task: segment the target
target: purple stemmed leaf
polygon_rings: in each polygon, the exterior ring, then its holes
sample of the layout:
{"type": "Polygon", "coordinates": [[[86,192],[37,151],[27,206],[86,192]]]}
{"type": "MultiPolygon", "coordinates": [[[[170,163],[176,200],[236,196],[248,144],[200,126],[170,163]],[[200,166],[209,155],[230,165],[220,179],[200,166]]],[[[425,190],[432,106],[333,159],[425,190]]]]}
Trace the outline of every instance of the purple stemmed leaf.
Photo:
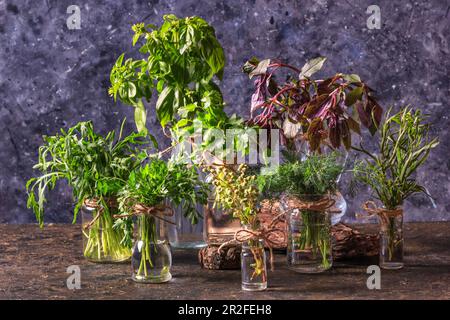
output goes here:
{"type": "Polygon", "coordinates": [[[254,82],[255,87],[255,91],[252,95],[251,102],[251,112],[252,116],[255,111],[263,106],[267,98],[266,76],[262,75],[257,78],[254,82]]]}

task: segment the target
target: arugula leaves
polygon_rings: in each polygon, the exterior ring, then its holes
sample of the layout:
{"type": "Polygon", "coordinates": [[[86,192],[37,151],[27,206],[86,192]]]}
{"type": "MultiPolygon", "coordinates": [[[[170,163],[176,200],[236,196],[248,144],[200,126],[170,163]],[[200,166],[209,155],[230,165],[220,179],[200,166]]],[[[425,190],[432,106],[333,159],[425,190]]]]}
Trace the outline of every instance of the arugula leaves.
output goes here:
{"type": "Polygon", "coordinates": [[[32,208],[41,227],[43,226],[44,203],[46,202],[45,194],[47,190],[52,190],[59,179],[65,179],[72,188],[73,196],[76,202],[73,221],[75,223],[79,209],[86,198],[97,198],[101,200],[106,197],[115,196],[127,181],[129,175],[147,156],[146,152],[137,148],[149,142],[144,133],[134,133],[122,138],[124,119],[121,126],[118,139],[115,139],[115,132],[111,131],[104,137],[96,133],[91,121],[79,123],[66,131],[61,129],[61,133],[53,136],[44,136],[44,143],[39,149],[38,163],[33,168],[41,172],[40,176],[29,179],[26,186],[28,196],[27,207],[32,208]]]}

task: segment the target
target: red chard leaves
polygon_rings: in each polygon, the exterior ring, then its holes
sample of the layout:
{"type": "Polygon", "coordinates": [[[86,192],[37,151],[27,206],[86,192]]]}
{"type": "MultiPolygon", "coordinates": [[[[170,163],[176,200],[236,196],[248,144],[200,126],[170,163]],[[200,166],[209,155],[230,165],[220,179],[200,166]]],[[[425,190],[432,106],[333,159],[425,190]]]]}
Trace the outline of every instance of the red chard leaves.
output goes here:
{"type": "Polygon", "coordinates": [[[322,68],[326,58],[319,57],[309,61],[300,69],[276,60],[265,59],[260,61],[254,57],[244,65],[243,71],[249,74],[249,77],[258,77],[254,82],[255,88],[251,101],[251,118],[248,122],[261,127],[272,127],[280,130],[287,147],[300,145],[291,140],[302,140],[308,143],[311,151],[320,153],[322,144],[329,146],[336,149],[343,146],[347,149],[351,148],[351,132],[361,134],[361,125],[367,128],[372,135],[376,132],[381,121],[383,109],[371,94],[372,90],[355,74],[346,74],[338,73],[331,77],[324,79],[311,79],[311,76],[322,68]],[[275,73],[279,69],[284,69],[291,73],[297,73],[288,76],[286,82],[279,84],[274,81],[275,73]],[[359,123],[352,115],[355,111],[359,116],[359,123]],[[305,134],[299,134],[301,130],[305,134]]]}

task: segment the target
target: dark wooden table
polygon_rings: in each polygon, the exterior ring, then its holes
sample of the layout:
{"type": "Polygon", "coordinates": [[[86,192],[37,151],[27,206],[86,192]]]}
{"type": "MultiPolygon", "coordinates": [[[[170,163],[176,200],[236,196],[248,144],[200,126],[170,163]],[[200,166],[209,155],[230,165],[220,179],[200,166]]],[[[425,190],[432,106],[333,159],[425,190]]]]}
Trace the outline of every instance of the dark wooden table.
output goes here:
{"type": "Polygon", "coordinates": [[[450,299],[450,223],[410,223],[405,226],[405,238],[406,244],[405,269],[396,271],[381,271],[381,290],[369,290],[366,285],[368,275],[366,271],[369,262],[356,262],[336,263],[332,270],[323,274],[313,275],[297,274],[285,268],[284,255],[276,254],[276,271],[269,273],[269,287],[268,291],[251,293],[240,291],[240,271],[218,271],[202,270],[197,263],[197,251],[174,250],[172,271],[173,279],[170,283],[156,285],[135,283],[130,279],[130,264],[96,264],[85,261],[81,254],[81,238],[79,226],[67,225],[50,225],[41,230],[35,225],[0,225],[0,299],[450,299]],[[78,265],[81,270],[81,290],[69,290],[66,285],[67,269],[69,265],[78,265]]]}

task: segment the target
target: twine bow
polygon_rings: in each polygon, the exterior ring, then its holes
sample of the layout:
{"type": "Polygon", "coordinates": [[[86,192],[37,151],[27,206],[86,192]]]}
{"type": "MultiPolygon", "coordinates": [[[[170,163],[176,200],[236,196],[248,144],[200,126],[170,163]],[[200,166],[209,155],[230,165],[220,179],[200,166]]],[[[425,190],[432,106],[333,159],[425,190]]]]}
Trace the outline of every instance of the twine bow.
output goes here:
{"type": "MultiPolygon", "coordinates": [[[[83,227],[88,230],[92,227],[92,226],[100,217],[104,212],[106,208],[102,204],[100,200],[96,198],[92,198],[90,199],[84,199],[83,203],[86,207],[90,207],[95,209],[97,213],[96,214],[92,220],[83,227]]],[[[117,202],[115,198],[103,198],[104,203],[110,208],[116,208],[117,206],[117,202]]]]}
{"type": "Polygon", "coordinates": [[[388,222],[389,218],[395,218],[395,217],[403,215],[403,209],[399,208],[393,209],[387,209],[382,207],[378,207],[374,201],[366,201],[362,206],[363,210],[367,212],[367,215],[357,214],[356,216],[359,218],[378,216],[382,222],[382,226],[387,224],[388,222]]]}
{"type": "Polygon", "coordinates": [[[170,224],[176,224],[163,216],[174,216],[174,211],[170,206],[166,205],[147,206],[142,204],[135,204],[132,208],[132,214],[128,214],[116,215],[112,216],[115,218],[123,218],[133,216],[140,216],[144,215],[148,216],[152,216],[170,224]]]}
{"type": "Polygon", "coordinates": [[[221,251],[225,246],[236,243],[242,243],[251,240],[258,240],[262,239],[269,248],[270,257],[270,261],[271,271],[274,271],[273,247],[277,245],[278,241],[272,240],[270,236],[275,234],[278,232],[284,235],[284,230],[279,228],[275,227],[275,225],[284,213],[280,213],[275,217],[267,227],[261,227],[259,230],[241,229],[235,232],[234,238],[220,245],[218,249],[219,255],[221,251]]]}

